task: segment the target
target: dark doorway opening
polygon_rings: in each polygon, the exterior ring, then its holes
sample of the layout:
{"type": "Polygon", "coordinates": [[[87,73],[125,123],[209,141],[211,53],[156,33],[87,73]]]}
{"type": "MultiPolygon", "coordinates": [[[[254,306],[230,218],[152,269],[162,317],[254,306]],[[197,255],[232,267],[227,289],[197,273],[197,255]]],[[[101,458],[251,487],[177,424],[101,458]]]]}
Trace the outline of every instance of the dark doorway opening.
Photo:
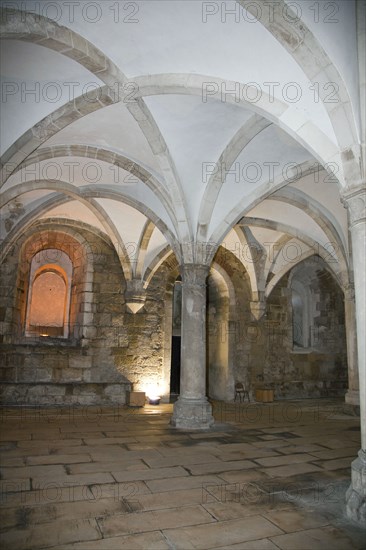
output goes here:
{"type": "Polygon", "coordinates": [[[177,397],[180,392],[180,380],[181,358],[181,336],[172,336],[171,361],[170,387],[171,398],[177,397]]]}

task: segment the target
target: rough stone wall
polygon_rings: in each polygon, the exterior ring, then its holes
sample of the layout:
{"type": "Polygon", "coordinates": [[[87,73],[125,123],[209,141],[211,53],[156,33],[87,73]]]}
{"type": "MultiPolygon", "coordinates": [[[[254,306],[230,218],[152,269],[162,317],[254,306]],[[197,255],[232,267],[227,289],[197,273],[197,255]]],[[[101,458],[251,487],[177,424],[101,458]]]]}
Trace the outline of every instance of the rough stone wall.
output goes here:
{"type": "MultiPolygon", "coordinates": [[[[162,383],[164,376],[164,337],[166,308],[165,304],[167,289],[167,282],[171,270],[169,264],[165,263],[152,278],[147,289],[145,305],[137,314],[126,312],[124,318],[124,328],[125,334],[123,342],[113,350],[117,368],[123,375],[131,381],[134,391],[149,391],[154,386],[159,385],[156,391],[161,394],[164,390],[162,383]]],[[[168,320],[171,329],[172,318],[168,320]]]]}
{"type": "MultiPolygon", "coordinates": [[[[267,302],[265,315],[258,323],[259,337],[252,347],[252,358],[258,358],[258,352],[261,362],[256,360],[254,382],[259,386],[274,388],[276,398],[293,398],[344,395],[347,385],[347,355],[345,334],[344,305],[341,291],[328,272],[322,268],[319,260],[318,269],[314,271],[309,285],[314,316],[309,330],[313,333],[311,346],[301,349],[293,345],[293,333],[291,295],[291,290],[288,286],[289,282],[289,273],[284,277],[272,292],[267,302]]],[[[304,260],[303,268],[314,261],[304,260]]]]}
{"type": "MultiPolygon", "coordinates": [[[[83,224],[57,220],[47,220],[36,224],[28,233],[20,238],[0,267],[1,285],[0,327],[1,331],[0,362],[1,391],[4,404],[75,404],[79,405],[125,403],[127,389],[147,391],[154,385],[159,394],[168,392],[172,325],[171,290],[178,273],[176,260],[172,255],[153,276],[147,289],[145,305],[137,314],[130,313],[125,304],[126,283],[120,263],[112,243],[83,224]],[[24,324],[29,268],[32,255],[42,248],[60,248],[70,255],[73,265],[73,280],[71,292],[70,325],[71,331],[68,339],[24,337],[24,324]]],[[[314,319],[312,348],[300,350],[293,347],[290,274],[286,275],[275,288],[267,302],[265,315],[257,322],[251,314],[249,277],[242,265],[232,253],[220,248],[214,260],[225,273],[209,278],[208,293],[207,344],[208,382],[209,392],[212,397],[228,400],[234,399],[234,382],[244,382],[253,396],[255,389],[261,386],[273,388],[277,398],[311,397],[343,394],[347,384],[346,351],[343,296],[337,285],[321,263],[308,260],[300,267],[308,272],[306,280],[311,293],[314,319]]]]}
{"type": "Polygon", "coordinates": [[[112,246],[94,232],[90,232],[83,224],[73,228],[73,232],[78,235],[78,242],[71,235],[71,226],[54,220],[39,226],[39,232],[35,231],[31,246],[24,247],[29,235],[21,237],[1,267],[1,290],[4,297],[4,307],[1,314],[10,321],[2,324],[1,368],[2,398],[4,404],[38,404],[42,405],[65,404],[85,405],[103,403],[125,403],[125,391],[130,387],[129,381],[116,368],[113,347],[125,342],[124,316],[125,312],[124,296],[125,282],[119,260],[112,246]],[[26,299],[27,277],[32,254],[43,248],[60,248],[70,255],[73,263],[73,273],[70,314],[70,335],[67,340],[55,338],[24,337],[24,310],[26,299]]]}
{"type": "MultiPolygon", "coordinates": [[[[232,387],[235,381],[241,381],[246,385],[253,399],[257,388],[263,387],[274,388],[276,398],[293,398],[344,395],[347,384],[347,362],[343,294],[331,276],[325,269],[320,258],[307,260],[297,269],[308,271],[307,281],[313,306],[312,348],[300,349],[293,346],[293,336],[291,290],[289,283],[290,273],[283,277],[267,300],[265,313],[259,321],[255,320],[250,311],[250,289],[248,277],[243,267],[231,253],[220,249],[215,259],[225,270],[234,286],[235,294],[235,307],[230,307],[229,322],[225,324],[221,310],[225,305],[226,298],[220,297],[218,288],[213,287],[208,294],[209,328],[208,377],[212,387],[215,382],[220,387],[224,373],[230,372],[232,387]],[[232,368],[223,367],[221,374],[217,368],[215,354],[217,347],[217,341],[225,332],[233,349],[227,360],[232,360],[232,368]]],[[[234,392],[227,383],[226,400],[234,399],[234,392]]],[[[212,397],[216,397],[216,392],[211,391],[212,397]]]]}

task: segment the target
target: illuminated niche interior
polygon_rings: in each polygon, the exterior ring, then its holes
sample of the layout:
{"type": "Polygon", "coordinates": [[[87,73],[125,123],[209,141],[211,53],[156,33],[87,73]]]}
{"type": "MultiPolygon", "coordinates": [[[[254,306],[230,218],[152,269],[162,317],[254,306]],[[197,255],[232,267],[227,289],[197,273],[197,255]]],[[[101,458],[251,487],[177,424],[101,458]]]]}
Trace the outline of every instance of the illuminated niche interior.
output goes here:
{"type": "Polygon", "coordinates": [[[69,317],[72,273],[72,264],[70,259],[63,251],[56,249],[44,249],[32,257],[29,279],[29,288],[27,304],[26,325],[25,336],[67,338],[69,334],[69,317]]]}

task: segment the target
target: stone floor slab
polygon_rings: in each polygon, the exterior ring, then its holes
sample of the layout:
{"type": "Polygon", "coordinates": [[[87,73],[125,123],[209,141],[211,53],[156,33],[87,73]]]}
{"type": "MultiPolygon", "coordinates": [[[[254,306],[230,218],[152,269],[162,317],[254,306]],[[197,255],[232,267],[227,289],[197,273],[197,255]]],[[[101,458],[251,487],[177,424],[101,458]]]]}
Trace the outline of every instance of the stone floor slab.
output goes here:
{"type": "Polygon", "coordinates": [[[40,475],[32,477],[32,488],[40,488],[48,486],[53,483],[56,487],[75,486],[82,486],[87,485],[113,483],[115,480],[110,473],[93,473],[69,475],[67,474],[52,477],[50,476],[44,476],[40,471],[40,475]]]}
{"type": "Polygon", "coordinates": [[[297,442],[290,445],[286,447],[281,447],[278,451],[283,454],[306,453],[309,453],[315,456],[317,452],[323,452],[327,450],[323,447],[316,444],[307,444],[301,440],[301,442],[297,442]]]}
{"type": "Polygon", "coordinates": [[[1,547],[5,550],[30,550],[50,547],[66,543],[84,541],[90,541],[100,539],[101,537],[96,521],[94,519],[88,520],[85,519],[76,521],[54,522],[40,525],[22,530],[12,530],[1,534],[1,547]]]}
{"type": "Polygon", "coordinates": [[[101,531],[105,537],[142,532],[154,531],[185,526],[193,526],[199,524],[205,524],[207,529],[207,525],[215,521],[211,515],[201,506],[191,506],[189,507],[177,508],[162,510],[158,510],[129,514],[122,517],[117,515],[110,517],[102,518],[98,521],[101,531]]]}
{"type": "Polygon", "coordinates": [[[306,454],[298,453],[300,454],[287,455],[283,456],[269,457],[255,459],[259,464],[266,467],[274,467],[282,465],[287,465],[299,463],[308,462],[315,459],[310,454],[306,454]]]}
{"type": "Polygon", "coordinates": [[[137,439],[133,437],[103,437],[101,433],[99,438],[83,438],[84,444],[92,446],[124,444],[133,443],[137,442],[137,439]]]}
{"type": "Polygon", "coordinates": [[[258,448],[254,448],[250,451],[230,451],[226,452],[216,453],[216,457],[221,460],[225,461],[229,461],[249,459],[254,459],[268,457],[272,457],[281,456],[277,451],[273,450],[263,449],[258,448]]]}
{"type": "Polygon", "coordinates": [[[161,457],[161,455],[158,451],[154,449],[142,450],[130,451],[121,447],[108,446],[107,452],[102,446],[97,447],[85,447],[86,451],[91,455],[93,461],[108,461],[142,459],[157,458],[157,459],[161,457]]]}
{"type": "Polygon", "coordinates": [[[215,550],[229,550],[227,549],[236,550],[278,550],[278,547],[272,542],[268,539],[261,539],[259,540],[247,542],[226,546],[215,547],[215,550]]]}
{"type": "Polygon", "coordinates": [[[88,489],[90,490],[91,494],[90,500],[102,498],[111,498],[117,500],[129,501],[129,503],[138,502],[141,495],[152,494],[145,483],[141,481],[133,481],[135,482],[120,483],[94,484],[88,485],[88,489]]]}
{"type": "Polygon", "coordinates": [[[152,468],[167,467],[181,465],[190,465],[210,463],[217,462],[222,462],[218,458],[213,455],[201,453],[193,452],[192,453],[178,454],[178,456],[176,452],[175,456],[155,458],[145,458],[144,461],[152,468]]]}
{"type": "Polygon", "coordinates": [[[105,472],[120,472],[121,470],[126,471],[145,470],[149,469],[147,465],[142,461],[138,459],[133,459],[129,461],[124,460],[113,462],[95,462],[72,464],[68,466],[68,470],[70,474],[90,473],[105,472]]]}
{"type": "Polygon", "coordinates": [[[311,453],[314,457],[325,460],[329,460],[334,459],[346,457],[356,457],[358,453],[359,447],[355,447],[339,448],[336,449],[316,451],[311,453]]]}
{"type": "Polygon", "coordinates": [[[154,493],[161,492],[165,492],[196,488],[203,487],[207,484],[212,484],[216,485],[224,483],[220,477],[212,475],[213,476],[190,476],[184,477],[172,478],[168,480],[163,479],[159,479],[148,481],[146,481],[146,484],[150,490],[154,493]]]}
{"type": "Polygon", "coordinates": [[[19,513],[19,507],[3,509],[1,512],[1,519],[2,527],[21,529],[30,528],[38,524],[49,523],[51,517],[53,522],[58,522],[61,520],[70,521],[78,519],[87,519],[115,514],[121,514],[130,513],[131,510],[127,502],[122,499],[112,498],[98,498],[89,500],[84,498],[82,501],[69,501],[56,503],[51,501],[36,505],[23,506],[19,513]]]}
{"type": "MultiPolygon", "coordinates": [[[[3,493],[0,505],[1,508],[14,507],[22,508],[25,506],[35,506],[52,503],[65,502],[71,502],[87,500],[92,500],[95,498],[88,485],[76,485],[76,486],[68,484],[63,485],[59,483],[51,482],[46,482],[42,485],[38,485],[37,490],[26,490],[17,492],[3,493]]],[[[97,487],[104,487],[103,484],[97,487]]],[[[107,492],[105,496],[109,496],[107,492]]]]}
{"type": "Polygon", "coordinates": [[[64,477],[66,473],[63,465],[59,464],[60,465],[48,465],[26,466],[14,468],[2,468],[2,477],[4,480],[8,479],[31,478],[35,478],[40,476],[45,477],[52,479],[59,478],[60,476],[64,477]]]}
{"type": "Polygon", "coordinates": [[[351,468],[351,463],[353,459],[357,457],[357,452],[354,456],[342,458],[334,460],[316,461],[315,464],[327,470],[334,470],[343,469],[348,467],[351,468]]]}
{"type": "Polygon", "coordinates": [[[289,477],[301,474],[304,474],[312,472],[319,471],[320,469],[319,467],[312,464],[306,463],[298,463],[294,464],[269,468],[263,468],[263,472],[272,477],[289,477]]]}
{"type": "MultiPolygon", "coordinates": [[[[208,504],[203,504],[204,508],[214,517],[219,521],[227,521],[235,519],[244,518],[251,516],[256,516],[266,510],[266,507],[271,508],[271,503],[269,502],[265,505],[260,502],[256,503],[254,502],[250,502],[250,497],[248,499],[243,491],[237,492],[235,488],[233,488],[232,496],[228,493],[223,496],[226,501],[220,502],[215,502],[208,504]]],[[[279,508],[282,510],[288,511],[289,507],[288,503],[283,503],[279,508]]]]}
{"type": "Polygon", "coordinates": [[[338,529],[331,526],[329,527],[305,530],[293,533],[272,537],[269,539],[273,542],[282,550],[305,550],[303,549],[320,550],[330,549],[333,550],[364,550],[365,546],[364,542],[355,542],[349,537],[338,529]]]}
{"type": "Polygon", "coordinates": [[[135,481],[139,480],[144,481],[150,480],[165,479],[167,484],[170,477],[172,478],[184,476],[188,476],[188,472],[184,468],[177,466],[178,467],[164,468],[157,468],[144,470],[128,471],[117,471],[113,472],[113,476],[118,482],[135,481]]]}
{"type": "MultiPolygon", "coordinates": [[[[55,547],[53,550],[148,550],[168,550],[171,548],[164,537],[159,531],[126,536],[121,536],[105,538],[95,541],[82,542],[68,545],[55,547]]],[[[272,550],[269,546],[267,550],[272,550]]]]}
{"type": "Polygon", "coordinates": [[[264,512],[264,516],[281,529],[287,533],[321,527],[329,524],[329,517],[326,516],[319,513],[314,514],[313,512],[307,512],[296,510],[290,510],[288,509],[284,511],[275,510],[270,512],[264,512]]]}
{"type": "Polygon", "coordinates": [[[321,546],[322,550],[335,547],[334,540],[345,542],[342,548],[362,548],[360,530],[344,515],[344,495],[350,481],[351,449],[358,451],[359,419],[333,412],[330,400],[319,401],[316,409],[305,400],[300,403],[273,403],[271,407],[259,406],[255,411],[261,413],[256,420],[218,424],[209,432],[176,432],[168,425],[172,406],[147,407],[127,417],[124,410],[93,408],[65,411],[43,410],[42,418],[17,416],[2,423],[3,441],[0,448],[5,475],[28,475],[1,480],[4,491],[0,505],[3,533],[8,538],[3,550],[39,550],[43,549],[116,550],[122,548],[173,548],[185,550],[189,547],[254,550],[271,550],[282,547],[296,549],[303,539],[311,550],[321,546]],[[302,412],[295,423],[284,415],[295,410],[302,412]],[[103,537],[98,522],[111,529],[103,537]],[[214,468],[216,473],[199,474],[214,468]],[[254,466],[245,469],[248,462],[254,466]],[[45,544],[42,537],[49,537],[45,544]]]}
{"type": "Polygon", "coordinates": [[[75,454],[71,454],[63,455],[57,454],[45,455],[31,456],[26,458],[27,465],[42,465],[63,464],[84,463],[91,462],[91,457],[87,454],[75,454]]]}
{"type": "Polygon", "coordinates": [[[235,520],[218,522],[209,526],[194,526],[187,528],[163,530],[164,534],[169,542],[176,548],[187,550],[196,549],[200,549],[204,550],[221,546],[227,547],[231,545],[258,539],[268,538],[283,533],[280,529],[261,516],[252,516],[248,518],[242,518],[235,520]]]}
{"type": "Polygon", "coordinates": [[[263,472],[256,469],[249,469],[251,470],[239,471],[220,472],[220,478],[226,482],[230,483],[235,482],[243,482],[258,481],[263,480],[269,478],[263,472]]]}
{"type": "Polygon", "coordinates": [[[212,474],[219,473],[223,471],[238,470],[243,470],[257,467],[255,463],[248,460],[243,460],[241,461],[237,461],[227,462],[217,461],[213,463],[203,464],[196,464],[187,466],[187,467],[192,475],[199,475],[212,474]]]}
{"type": "Polygon", "coordinates": [[[127,503],[131,503],[132,508],[137,511],[146,511],[163,509],[174,508],[185,506],[192,506],[198,504],[202,504],[207,498],[204,493],[205,493],[204,489],[200,488],[195,489],[181,490],[161,493],[145,494],[143,495],[133,496],[131,501],[128,497],[127,499],[127,503]]]}

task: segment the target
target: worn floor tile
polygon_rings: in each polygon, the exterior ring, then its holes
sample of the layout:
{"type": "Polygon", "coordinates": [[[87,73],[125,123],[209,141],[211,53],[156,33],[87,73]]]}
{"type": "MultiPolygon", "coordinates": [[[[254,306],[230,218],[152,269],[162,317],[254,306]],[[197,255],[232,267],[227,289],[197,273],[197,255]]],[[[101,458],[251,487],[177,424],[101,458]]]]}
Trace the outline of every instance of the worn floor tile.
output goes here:
{"type": "MultiPolygon", "coordinates": [[[[265,506],[260,502],[257,503],[248,501],[246,497],[235,492],[230,495],[225,495],[226,502],[215,502],[203,505],[208,512],[219,521],[227,521],[240,518],[244,518],[250,516],[256,516],[265,510],[265,506]]],[[[285,509],[286,505],[282,505],[285,509]]],[[[269,502],[267,507],[270,507],[269,502]]]]}
{"type": "Polygon", "coordinates": [[[144,480],[165,479],[168,484],[170,478],[185,476],[189,476],[188,472],[183,468],[179,466],[168,468],[157,468],[144,470],[126,471],[113,471],[113,477],[119,482],[132,481],[139,480],[146,481],[144,480]]]}
{"type": "MultiPolygon", "coordinates": [[[[127,536],[121,536],[106,538],[95,541],[90,541],[77,543],[64,546],[57,546],[52,550],[148,550],[168,550],[171,548],[168,544],[164,536],[159,532],[149,532],[127,536]]],[[[272,550],[269,546],[268,550],[272,550]]],[[[266,548],[262,550],[267,550],[266,548]]]]}
{"type": "Polygon", "coordinates": [[[130,498],[132,499],[127,498],[127,503],[130,503],[134,510],[139,511],[145,511],[172,508],[176,508],[180,506],[191,506],[197,504],[201,504],[207,500],[206,491],[202,488],[175,491],[140,495],[135,495],[130,498]]]}
{"type": "Polygon", "coordinates": [[[85,463],[91,461],[90,455],[86,454],[72,454],[62,455],[60,454],[42,455],[27,457],[26,460],[27,465],[44,465],[61,464],[85,463]]]}
{"type": "Polygon", "coordinates": [[[228,483],[237,482],[243,482],[258,481],[268,479],[268,478],[263,471],[260,471],[255,468],[247,470],[242,471],[240,470],[238,471],[220,472],[219,476],[223,481],[228,483]]]}
{"type": "Polygon", "coordinates": [[[176,508],[170,509],[149,511],[124,515],[123,517],[116,515],[98,520],[101,531],[105,537],[118,535],[160,530],[185,526],[193,526],[199,524],[205,524],[207,530],[207,525],[215,521],[213,517],[201,506],[192,506],[190,507],[176,508]]]}
{"type": "Polygon", "coordinates": [[[48,547],[71,542],[88,541],[96,540],[101,538],[100,532],[94,519],[89,520],[85,519],[77,521],[72,520],[48,523],[26,529],[12,530],[1,534],[1,540],[2,548],[10,550],[30,550],[48,547]]]}
{"type": "Polygon", "coordinates": [[[263,472],[272,477],[288,477],[297,475],[301,474],[305,474],[310,472],[319,471],[320,469],[319,467],[312,464],[306,463],[298,463],[294,464],[269,468],[263,468],[263,472]]]}
{"type": "Polygon", "coordinates": [[[310,453],[311,455],[319,459],[329,460],[334,459],[345,457],[356,457],[359,449],[358,445],[357,447],[352,447],[340,448],[328,450],[318,450],[310,453]]]}
{"type": "Polygon", "coordinates": [[[93,499],[84,499],[81,501],[51,502],[46,501],[36,506],[33,505],[23,506],[20,511],[19,508],[8,508],[1,511],[2,525],[3,530],[6,526],[24,529],[25,528],[32,528],[35,524],[49,523],[50,521],[57,522],[61,520],[65,520],[86,519],[115,514],[130,513],[130,506],[123,499],[109,498],[100,498],[93,499]]]}
{"type": "Polygon", "coordinates": [[[277,452],[284,454],[305,453],[309,453],[315,456],[317,452],[323,452],[327,449],[316,444],[307,444],[301,439],[300,441],[285,447],[281,447],[277,452]]]}
{"type": "Polygon", "coordinates": [[[284,511],[278,511],[264,512],[264,516],[280,528],[287,533],[324,526],[329,524],[329,518],[321,514],[312,512],[305,513],[307,512],[296,510],[288,510],[284,511]]]}
{"type": "Polygon", "coordinates": [[[280,534],[283,531],[261,516],[252,516],[248,518],[242,518],[235,520],[218,522],[209,526],[194,526],[187,528],[163,530],[165,535],[174,548],[180,548],[185,550],[196,549],[207,549],[222,546],[226,547],[230,545],[257,539],[266,538],[280,534]]]}
{"type": "Polygon", "coordinates": [[[44,478],[56,479],[54,478],[64,477],[66,473],[65,469],[63,465],[59,464],[60,465],[48,465],[26,466],[15,468],[2,468],[2,475],[3,479],[32,478],[32,479],[41,476],[44,478]]]}
{"type": "Polygon", "coordinates": [[[188,469],[192,475],[202,475],[214,473],[219,473],[223,471],[238,470],[243,470],[257,467],[255,463],[248,460],[243,460],[241,461],[237,461],[227,462],[217,461],[213,463],[203,464],[195,464],[187,466],[187,470],[188,469]]]}
{"type": "Polygon", "coordinates": [[[159,479],[146,481],[146,484],[150,490],[154,493],[159,492],[165,492],[203,487],[207,484],[211,484],[216,485],[224,483],[224,482],[220,477],[212,475],[213,476],[190,476],[184,477],[172,478],[168,480],[164,479],[159,479]]]}
{"type": "Polygon", "coordinates": [[[261,458],[255,459],[259,464],[266,467],[273,467],[281,465],[293,464],[297,463],[308,462],[315,459],[312,455],[308,454],[303,454],[299,453],[299,454],[288,455],[282,456],[261,458]]]}
{"type": "Polygon", "coordinates": [[[144,458],[144,461],[152,468],[166,467],[180,465],[190,465],[206,463],[221,462],[218,458],[213,455],[202,453],[193,452],[183,454],[179,453],[169,457],[152,458],[144,458]]]}
{"type": "Polygon", "coordinates": [[[129,461],[127,460],[116,461],[114,462],[101,462],[103,461],[85,463],[71,464],[67,467],[68,472],[71,474],[89,473],[100,472],[126,471],[143,470],[147,470],[148,466],[140,459],[133,459],[129,461]]]}
{"type": "Polygon", "coordinates": [[[343,469],[348,467],[351,468],[351,463],[353,459],[357,457],[357,453],[356,452],[355,456],[348,457],[332,460],[315,460],[314,463],[318,466],[327,470],[334,470],[343,469]]]}
{"type": "Polygon", "coordinates": [[[247,542],[226,546],[215,547],[215,550],[229,550],[227,549],[234,550],[278,550],[278,547],[272,542],[268,539],[261,539],[259,540],[247,542]]]}
{"type": "Polygon", "coordinates": [[[302,550],[306,549],[317,550],[323,550],[327,549],[336,550],[363,550],[365,546],[364,542],[353,542],[352,539],[338,529],[331,526],[328,527],[313,529],[272,537],[269,539],[273,542],[282,550],[302,550]]]}

